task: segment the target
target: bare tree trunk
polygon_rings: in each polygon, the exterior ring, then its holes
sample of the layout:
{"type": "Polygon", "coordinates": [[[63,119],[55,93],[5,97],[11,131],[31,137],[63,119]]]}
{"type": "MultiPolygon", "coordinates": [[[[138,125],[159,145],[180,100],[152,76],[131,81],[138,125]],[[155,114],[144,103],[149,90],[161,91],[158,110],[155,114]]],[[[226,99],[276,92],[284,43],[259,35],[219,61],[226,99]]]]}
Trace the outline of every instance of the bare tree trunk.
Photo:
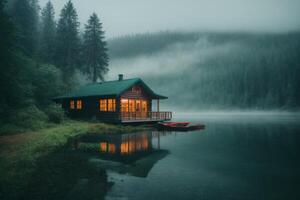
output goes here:
{"type": "Polygon", "coordinates": [[[93,58],[92,56],[93,62],[93,83],[96,83],[97,79],[97,75],[96,72],[97,74],[96,65],[96,32],[95,34],[96,28],[94,23],[93,30],[93,41],[94,39],[93,48],[93,58]]]}

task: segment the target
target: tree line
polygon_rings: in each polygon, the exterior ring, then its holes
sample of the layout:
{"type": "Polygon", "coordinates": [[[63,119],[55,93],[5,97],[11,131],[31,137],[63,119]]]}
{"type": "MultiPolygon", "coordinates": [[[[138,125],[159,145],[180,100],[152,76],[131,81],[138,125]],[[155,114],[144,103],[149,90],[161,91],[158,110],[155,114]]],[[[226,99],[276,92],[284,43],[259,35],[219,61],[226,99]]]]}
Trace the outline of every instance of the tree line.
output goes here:
{"type": "Polygon", "coordinates": [[[55,9],[50,1],[41,9],[38,0],[0,0],[0,84],[0,126],[4,127],[8,126],[25,127],[40,126],[52,118],[56,121],[59,121],[57,114],[52,112],[59,112],[52,103],[52,98],[69,91],[78,85],[76,76],[78,73],[84,74],[87,79],[93,82],[102,81],[105,75],[108,71],[108,61],[109,63],[108,51],[102,24],[96,13],[92,14],[85,25],[83,31],[80,30],[80,25],[77,12],[71,0],[66,3],[60,12],[59,19],[55,20],[55,9]]]}
{"type": "Polygon", "coordinates": [[[280,110],[299,111],[300,105],[300,81],[299,77],[300,71],[300,32],[282,33],[245,33],[199,32],[161,32],[124,36],[109,41],[110,56],[111,60],[122,60],[123,67],[128,68],[136,63],[140,63],[145,60],[141,67],[152,67],[163,66],[169,72],[157,74],[143,74],[145,81],[150,82],[152,87],[169,98],[164,107],[180,110],[234,110],[238,109],[273,110],[280,110]],[[175,63],[184,63],[174,70],[175,63]],[[176,62],[164,62],[170,60],[170,56],[176,62]],[[182,56],[177,57],[178,53],[182,56]]]}

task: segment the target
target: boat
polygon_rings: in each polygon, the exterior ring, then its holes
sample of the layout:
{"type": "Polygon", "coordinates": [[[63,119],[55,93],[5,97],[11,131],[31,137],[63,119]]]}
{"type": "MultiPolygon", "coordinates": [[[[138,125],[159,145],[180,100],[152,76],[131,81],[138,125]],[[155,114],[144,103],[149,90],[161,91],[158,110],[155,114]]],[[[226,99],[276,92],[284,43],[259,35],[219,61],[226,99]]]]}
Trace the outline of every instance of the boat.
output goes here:
{"type": "Polygon", "coordinates": [[[189,122],[159,122],[158,125],[158,129],[161,130],[178,131],[188,131],[204,129],[205,127],[205,125],[201,124],[195,124],[193,125],[189,122]]]}

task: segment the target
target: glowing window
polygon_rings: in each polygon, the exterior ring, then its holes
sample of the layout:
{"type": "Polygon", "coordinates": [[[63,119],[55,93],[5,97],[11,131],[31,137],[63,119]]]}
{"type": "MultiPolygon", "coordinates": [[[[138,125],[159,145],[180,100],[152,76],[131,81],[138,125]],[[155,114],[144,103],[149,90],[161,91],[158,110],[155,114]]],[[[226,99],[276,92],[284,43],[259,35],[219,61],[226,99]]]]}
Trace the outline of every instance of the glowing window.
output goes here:
{"type": "Polygon", "coordinates": [[[129,102],[128,99],[121,99],[121,112],[128,112],[128,107],[129,109],[128,102],[129,102]]]}
{"type": "Polygon", "coordinates": [[[109,144],[108,149],[109,153],[115,153],[116,152],[116,148],[115,144],[109,144]]]}
{"type": "Polygon", "coordinates": [[[147,102],[146,100],[142,100],[142,112],[147,112],[148,111],[148,107],[147,102]]]}
{"type": "Polygon", "coordinates": [[[75,109],[75,102],[76,101],[72,100],[70,102],[70,109],[75,109]]]}
{"type": "Polygon", "coordinates": [[[116,103],[115,99],[108,99],[107,102],[108,103],[107,108],[108,111],[115,111],[116,109],[116,103]]]}
{"type": "Polygon", "coordinates": [[[100,99],[99,103],[100,101],[100,109],[99,107],[100,111],[107,111],[107,99],[100,99]]]}
{"type": "Polygon", "coordinates": [[[105,142],[101,142],[100,145],[100,152],[106,152],[107,150],[107,143],[105,142]]]}
{"type": "Polygon", "coordinates": [[[125,141],[121,143],[121,154],[128,154],[128,150],[129,152],[128,147],[128,143],[129,142],[125,141]]]}
{"type": "Polygon", "coordinates": [[[129,100],[129,112],[136,112],[136,111],[135,108],[136,110],[135,104],[135,100],[129,100]]]}
{"type": "Polygon", "coordinates": [[[76,108],[78,109],[82,109],[82,100],[77,100],[76,103],[76,108]]]}

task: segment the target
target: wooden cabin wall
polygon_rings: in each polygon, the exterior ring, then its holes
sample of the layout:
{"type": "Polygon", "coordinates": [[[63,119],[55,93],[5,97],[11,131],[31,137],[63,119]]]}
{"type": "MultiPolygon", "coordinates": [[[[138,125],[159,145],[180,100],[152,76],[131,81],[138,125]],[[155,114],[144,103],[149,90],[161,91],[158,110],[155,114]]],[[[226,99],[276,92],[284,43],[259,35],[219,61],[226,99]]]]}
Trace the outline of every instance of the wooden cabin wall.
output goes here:
{"type": "Polygon", "coordinates": [[[105,122],[114,123],[119,123],[120,121],[119,111],[120,109],[120,104],[119,99],[121,99],[114,96],[108,96],[106,97],[98,97],[96,100],[97,104],[96,111],[96,118],[101,121],[105,122]],[[111,99],[116,99],[116,111],[112,112],[113,111],[100,111],[100,101],[99,103],[100,98],[111,99]]]}
{"type": "MultiPolygon", "coordinates": [[[[119,98],[116,99],[116,111],[114,112],[106,112],[100,111],[99,99],[102,98],[102,97],[87,97],[83,98],[75,98],[64,100],[63,100],[62,104],[62,108],[66,111],[68,116],[72,118],[79,119],[79,118],[84,119],[92,119],[94,118],[104,122],[110,122],[115,123],[119,122],[119,116],[120,104],[118,100],[119,98]],[[82,100],[82,109],[78,110],[77,108],[76,110],[76,101],[78,100],[82,100]],[[70,103],[71,99],[75,101],[75,109],[70,109],[70,103]]],[[[116,97],[112,97],[110,96],[108,97],[103,97],[108,99],[111,98],[115,99],[116,97]]]]}
{"type": "Polygon", "coordinates": [[[136,85],[132,87],[126,91],[121,95],[122,98],[133,99],[146,99],[150,98],[148,96],[143,89],[143,88],[137,85],[136,85]],[[133,87],[140,88],[138,89],[142,92],[139,93],[135,91],[132,90],[133,87]]]}

